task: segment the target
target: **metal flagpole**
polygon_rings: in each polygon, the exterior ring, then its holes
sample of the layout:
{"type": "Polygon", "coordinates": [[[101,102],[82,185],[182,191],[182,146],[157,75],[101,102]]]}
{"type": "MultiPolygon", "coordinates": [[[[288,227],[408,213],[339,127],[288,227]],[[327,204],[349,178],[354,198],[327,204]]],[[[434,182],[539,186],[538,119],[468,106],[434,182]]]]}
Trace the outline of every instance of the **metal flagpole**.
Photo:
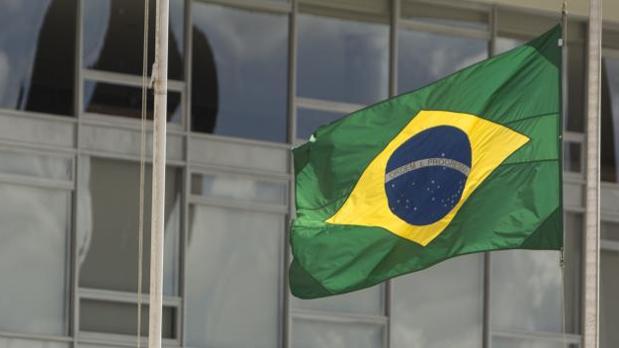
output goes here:
{"type": "Polygon", "coordinates": [[[597,348],[599,344],[599,291],[600,239],[600,143],[601,87],[601,58],[602,10],[601,0],[590,0],[588,38],[588,73],[587,96],[587,143],[586,198],[584,252],[584,309],[583,332],[584,348],[597,348]]]}
{"type": "Polygon", "coordinates": [[[165,171],[166,158],[167,86],[168,62],[168,38],[169,0],[157,0],[156,11],[155,60],[153,67],[154,108],[153,159],[151,230],[150,286],[149,319],[149,348],[161,348],[162,302],[163,274],[164,225],[165,171]]]}

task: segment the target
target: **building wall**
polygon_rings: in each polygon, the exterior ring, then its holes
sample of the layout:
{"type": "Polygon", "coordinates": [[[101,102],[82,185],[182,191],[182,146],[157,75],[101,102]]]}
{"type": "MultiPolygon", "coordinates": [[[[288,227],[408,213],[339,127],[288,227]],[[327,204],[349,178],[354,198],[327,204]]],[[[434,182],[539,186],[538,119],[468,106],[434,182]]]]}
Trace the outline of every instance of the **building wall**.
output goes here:
{"type": "MultiPolygon", "coordinates": [[[[171,0],[169,121],[164,292],[164,346],[205,348],[218,347],[560,347],[565,340],[574,348],[580,345],[581,252],[584,174],[584,89],[586,21],[575,15],[569,24],[569,109],[565,135],[565,181],[566,233],[565,262],[562,270],[559,252],[517,250],[464,256],[363,291],[320,300],[302,301],[291,297],[286,284],[287,228],[293,210],[290,148],[308,138],[317,126],[395,94],[412,90],[475,62],[511,48],[557,24],[552,2],[403,1],[393,16],[391,2],[360,0],[255,1],[231,0],[171,0]]],[[[123,0],[0,0],[0,199],[0,347],[106,348],[134,346],[137,327],[140,177],[144,173],[145,231],[143,250],[149,249],[150,165],[141,166],[142,2],[123,0]]],[[[616,136],[619,131],[619,45],[613,23],[608,23],[604,66],[603,157],[602,347],[616,347],[619,339],[613,329],[618,319],[616,272],[619,268],[619,197],[616,136]]],[[[148,291],[148,256],[143,256],[143,290],[148,291]]],[[[146,122],[145,153],[150,156],[150,122],[146,122]]],[[[570,4],[575,14],[584,14],[581,0],[570,4]]],[[[153,16],[151,11],[150,53],[147,60],[152,63],[153,16]]],[[[145,319],[139,332],[146,334],[145,319]]]]}
{"type": "MultiPolygon", "coordinates": [[[[480,0],[480,2],[525,9],[536,11],[541,11],[555,12],[560,11],[562,5],[562,1],[548,0],[518,0],[514,1],[506,0],[480,0]]],[[[619,5],[617,2],[608,0],[602,1],[603,7],[603,17],[605,21],[615,22],[619,22],[619,5]]],[[[568,8],[568,12],[572,15],[580,17],[588,17],[588,12],[589,0],[571,0],[567,2],[568,8]]]]}

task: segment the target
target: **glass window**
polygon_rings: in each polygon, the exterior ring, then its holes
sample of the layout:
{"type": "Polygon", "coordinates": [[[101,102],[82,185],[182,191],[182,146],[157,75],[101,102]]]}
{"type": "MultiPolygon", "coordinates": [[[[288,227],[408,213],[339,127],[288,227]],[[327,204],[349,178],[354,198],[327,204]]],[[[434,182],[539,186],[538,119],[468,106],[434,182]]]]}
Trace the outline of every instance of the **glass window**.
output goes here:
{"type": "Polygon", "coordinates": [[[474,348],[482,346],[483,290],[483,254],[474,254],[459,257],[443,262],[425,270],[397,278],[393,282],[392,346],[397,348],[414,347],[467,347],[474,348]]]}
{"type": "Polygon", "coordinates": [[[388,97],[389,30],[387,25],[323,17],[313,15],[301,14],[298,20],[298,74],[297,79],[298,95],[304,97],[360,104],[369,104],[388,97]]]}
{"type": "Polygon", "coordinates": [[[328,124],[337,120],[345,116],[344,114],[333,112],[329,112],[311,109],[299,108],[297,111],[297,138],[305,140],[310,138],[310,137],[320,126],[328,124]]]}
{"type": "Polygon", "coordinates": [[[555,251],[507,250],[492,253],[491,293],[492,327],[499,330],[507,330],[511,329],[532,331],[561,332],[562,321],[561,316],[561,286],[560,253],[555,251]]]}
{"type": "Polygon", "coordinates": [[[563,166],[566,171],[577,173],[582,173],[583,165],[581,155],[582,157],[582,144],[574,142],[563,142],[564,161],[563,166]]]}
{"type": "Polygon", "coordinates": [[[488,41],[483,39],[448,36],[440,34],[407,30],[399,30],[398,74],[398,88],[400,92],[407,92],[420,88],[448,75],[488,57],[488,41]]]}
{"type": "Polygon", "coordinates": [[[0,0],[0,62],[0,108],[33,111],[64,115],[73,115],[74,84],[76,0],[40,0],[20,1],[0,0]]]}
{"type": "Polygon", "coordinates": [[[67,292],[66,288],[67,280],[68,237],[70,214],[70,193],[59,190],[36,188],[0,183],[0,196],[4,203],[0,205],[0,271],[2,294],[0,298],[0,331],[8,331],[62,336],[66,334],[67,292]]]}
{"type": "MultiPolygon", "coordinates": [[[[619,242],[619,223],[615,222],[602,222],[601,225],[601,236],[603,240],[615,241],[619,242]]],[[[607,208],[609,207],[604,207],[607,208]]]]}
{"type": "Polygon", "coordinates": [[[288,59],[288,20],[286,15],[254,12],[195,2],[192,11],[193,25],[192,116],[192,131],[278,142],[285,142],[287,138],[287,95],[288,83],[287,79],[288,59]]]}
{"type": "MultiPolygon", "coordinates": [[[[581,286],[581,256],[580,249],[582,245],[582,215],[570,213],[565,216],[565,249],[564,282],[561,278],[560,251],[509,250],[499,251],[491,253],[491,287],[490,291],[491,329],[506,332],[512,331],[519,332],[527,331],[556,332],[555,338],[561,339],[562,325],[562,311],[565,311],[565,318],[566,331],[570,333],[578,333],[580,329],[580,321],[579,317],[580,301],[578,294],[581,286]]],[[[493,341],[501,347],[554,347],[553,342],[494,337],[493,341]]]]}
{"type": "Polygon", "coordinates": [[[304,309],[328,312],[340,312],[365,314],[384,315],[383,305],[384,291],[384,286],[380,285],[366,289],[345,294],[318,299],[304,300],[296,298],[292,295],[290,296],[292,307],[296,309],[304,309]]]}
{"type": "MultiPolygon", "coordinates": [[[[137,329],[137,304],[81,299],[80,304],[80,331],[107,333],[129,335],[136,335],[137,329]]],[[[164,306],[162,312],[162,338],[176,338],[176,308],[164,306]]],[[[142,308],[141,336],[148,336],[149,306],[145,303],[142,308]]]]}
{"type": "MultiPolygon", "coordinates": [[[[130,292],[137,291],[138,251],[139,177],[139,164],[133,162],[93,158],[89,161],[85,158],[80,161],[80,166],[88,167],[83,171],[89,175],[84,175],[87,186],[81,191],[80,204],[81,215],[90,217],[83,223],[78,238],[78,248],[80,267],[80,287],[130,292]]],[[[165,212],[164,279],[164,295],[172,296],[178,294],[178,257],[181,208],[181,174],[179,170],[169,168],[166,172],[165,212]]],[[[143,283],[144,294],[149,290],[150,210],[151,171],[150,165],[146,168],[145,177],[144,238],[143,283]]]]}
{"type": "Polygon", "coordinates": [[[269,348],[278,347],[280,320],[281,281],[283,240],[285,224],[284,216],[280,215],[207,206],[191,206],[186,263],[186,285],[187,317],[185,329],[188,346],[201,348],[212,347],[242,347],[269,348]]]}
{"type": "Polygon", "coordinates": [[[192,178],[191,193],[209,198],[218,198],[231,199],[240,201],[286,205],[288,192],[286,183],[280,183],[257,180],[241,176],[229,175],[192,174],[192,178]]]}
{"type": "Polygon", "coordinates": [[[293,320],[292,341],[292,346],[297,348],[336,347],[375,348],[383,347],[384,333],[383,327],[379,325],[365,324],[350,324],[335,322],[323,322],[319,321],[295,319],[293,320]]]}
{"type": "Polygon", "coordinates": [[[619,279],[618,275],[619,265],[619,250],[602,250],[601,255],[601,268],[600,291],[600,347],[605,348],[610,348],[619,346],[619,332],[617,329],[617,323],[619,323],[619,279]]]}
{"type": "MultiPolygon", "coordinates": [[[[141,119],[142,97],[142,89],[139,87],[135,87],[90,81],[86,81],[84,87],[84,111],[88,113],[117,116],[141,119]]],[[[182,115],[181,100],[181,93],[169,90],[167,102],[167,121],[173,123],[180,124],[182,115]]],[[[147,119],[153,120],[153,95],[152,90],[149,90],[147,98],[147,119]]]]}
{"type": "Polygon", "coordinates": [[[601,159],[601,180],[609,182],[617,182],[618,177],[619,149],[619,58],[611,58],[607,57],[603,60],[602,69],[602,116],[601,159]]]}
{"type": "MultiPolygon", "coordinates": [[[[83,32],[84,42],[83,53],[84,65],[87,68],[142,76],[144,9],[144,1],[113,0],[83,0],[83,32]]],[[[170,22],[168,68],[169,78],[173,80],[183,80],[183,57],[184,9],[183,0],[170,0],[170,22]]],[[[155,47],[154,42],[155,24],[155,4],[151,2],[149,17],[149,72],[154,60],[155,47]]]]}

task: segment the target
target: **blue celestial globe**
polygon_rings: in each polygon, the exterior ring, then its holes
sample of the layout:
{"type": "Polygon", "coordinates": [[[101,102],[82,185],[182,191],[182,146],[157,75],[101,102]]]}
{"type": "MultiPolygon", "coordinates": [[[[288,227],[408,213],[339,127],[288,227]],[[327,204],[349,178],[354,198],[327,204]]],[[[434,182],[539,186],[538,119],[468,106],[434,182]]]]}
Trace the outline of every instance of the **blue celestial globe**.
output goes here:
{"type": "Polygon", "coordinates": [[[471,168],[471,145],[466,133],[456,127],[448,126],[437,126],[423,131],[411,137],[393,152],[387,163],[385,178],[385,187],[390,210],[397,216],[412,225],[422,226],[431,224],[441,219],[455,207],[461,198],[471,168]]]}

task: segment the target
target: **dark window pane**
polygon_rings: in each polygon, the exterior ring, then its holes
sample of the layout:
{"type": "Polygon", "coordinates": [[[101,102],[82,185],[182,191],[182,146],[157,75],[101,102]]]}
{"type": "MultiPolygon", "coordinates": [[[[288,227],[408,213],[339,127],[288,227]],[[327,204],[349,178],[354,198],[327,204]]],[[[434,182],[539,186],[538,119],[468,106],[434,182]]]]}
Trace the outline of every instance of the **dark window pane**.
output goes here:
{"type": "Polygon", "coordinates": [[[581,156],[582,152],[581,145],[580,143],[564,142],[563,146],[564,154],[564,160],[563,169],[570,172],[581,173],[582,171],[581,169],[583,165],[581,156]]]}
{"type": "Polygon", "coordinates": [[[601,227],[601,235],[603,240],[606,240],[619,242],[619,223],[615,222],[602,222],[601,227]]]}
{"type": "MultiPolygon", "coordinates": [[[[86,68],[138,75],[142,75],[144,8],[144,1],[114,0],[83,0],[83,6],[84,64],[86,68]]],[[[169,66],[169,78],[175,80],[183,80],[183,36],[184,18],[183,0],[170,0],[169,66]]],[[[148,69],[151,70],[155,49],[154,40],[155,24],[155,1],[151,1],[149,25],[149,62],[148,69]]]]}
{"type": "MultiPolygon", "coordinates": [[[[126,161],[84,158],[79,165],[83,165],[88,186],[81,190],[80,203],[86,220],[80,230],[78,245],[80,265],[80,287],[130,292],[137,292],[138,255],[139,173],[139,164],[126,161]]],[[[165,232],[164,295],[176,295],[178,291],[178,253],[181,205],[180,201],[181,175],[179,171],[169,168],[166,172],[165,232]]],[[[149,287],[150,211],[151,170],[149,165],[145,173],[144,244],[143,275],[144,293],[148,293],[149,287]]]]}
{"type": "Polygon", "coordinates": [[[288,21],[285,15],[252,12],[196,2],[192,10],[193,23],[192,120],[192,130],[194,131],[280,142],[286,141],[287,68],[287,43],[288,21]]]}
{"type": "Polygon", "coordinates": [[[344,114],[332,112],[321,111],[302,108],[297,109],[297,139],[309,139],[310,137],[320,126],[325,125],[345,116],[344,114]]]}
{"type": "MultiPolygon", "coordinates": [[[[135,87],[98,82],[86,81],[84,89],[84,104],[85,112],[92,113],[133,118],[141,118],[141,105],[142,91],[140,87],[135,87]]],[[[181,97],[180,92],[168,91],[167,110],[167,118],[168,122],[180,124],[182,116],[181,107],[181,97]]],[[[152,90],[149,90],[147,104],[147,119],[153,120],[153,97],[152,90]]]]}
{"type": "Polygon", "coordinates": [[[298,96],[362,104],[370,104],[387,97],[388,91],[388,78],[389,42],[388,29],[387,25],[368,23],[307,15],[299,15],[298,73],[298,96]]]}
{"type": "Polygon", "coordinates": [[[36,0],[22,1],[0,0],[0,108],[6,108],[64,115],[73,115],[75,35],[76,0],[36,0]]]}
{"type": "Polygon", "coordinates": [[[399,30],[399,39],[400,47],[398,59],[398,88],[401,93],[417,89],[488,57],[488,42],[482,39],[448,36],[424,32],[419,32],[407,30],[399,30]]]}
{"type": "Polygon", "coordinates": [[[601,139],[601,180],[609,182],[617,182],[617,164],[619,161],[619,59],[606,58],[603,62],[602,71],[602,116],[601,139]]]}
{"type": "MultiPolygon", "coordinates": [[[[585,117],[585,97],[586,63],[586,56],[587,52],[584,41],[580,41],[577,43],[568,43],[568,97],[569,109],[566,127],[570,131],[583,133],[585,129],[584,123],[585,117]]],[[[570,23],[569,25],[576,26],[570,23]]]]}
{"type": "MultiPolygon", "coordinates": [[[[112,302],[97,300],[88,300],[82,299],[80,302],[80,331],[107,333],[130,335],[136,335],[137,329],[137,304],[112,302]]],[[[162,314],[162,337],[168,339],[177,337],[176,332],[176,309],[172,307],[168,307],[164,306],[162,314]]],[[[145,303],[142,308],[141,336],[148,336],[149,306],[145,303]]]]}

